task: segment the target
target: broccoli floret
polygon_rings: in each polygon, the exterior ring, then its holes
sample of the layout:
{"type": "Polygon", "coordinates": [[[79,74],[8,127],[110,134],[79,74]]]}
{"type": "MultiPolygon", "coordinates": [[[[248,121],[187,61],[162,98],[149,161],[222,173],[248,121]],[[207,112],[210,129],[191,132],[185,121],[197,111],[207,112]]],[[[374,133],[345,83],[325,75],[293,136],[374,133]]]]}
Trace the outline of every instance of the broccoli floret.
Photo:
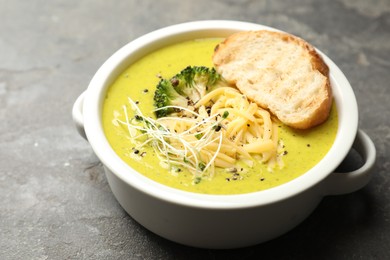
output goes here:
{"type": "Polygon", "coordinates": [[[183,96],[176,91],[172,83],[172,80],[161,79],[158,84],[154,96],[154,106],[157,108],[163,108],[155,111],[157,118],[166,116],[172,113],[176,110],[171,107],[166,106],[171,106],[188,107],[188,100],[183,96]]]}
{"type": "MultiPolygon", "coordinates": [[[[154,98],[154,104],[156,108],[161,108],[170,105],[185,107],[195,104],[197,102],[214,87],[218,85],[217,83],[221,80],[221,76],[217,73],[215,69],[202,66],[188,66],[169,80],[163,79],[158,83],[154,98]]],[[[160,109],[156,111],[156,117],[162,117],[174,112],[176,110],[172,108],[167,108],[165,109],[160,109]]]]}
{"type": "Polygon", "coordinates": [[[182,95],[186,97],[194,103],[195,103],[209,91],[220,78],[220,76],[214,68],[209,69],[209,68],[202,66],[189,66],[172,78],[175,82],[174,86],[177,92],[182,95]]]}

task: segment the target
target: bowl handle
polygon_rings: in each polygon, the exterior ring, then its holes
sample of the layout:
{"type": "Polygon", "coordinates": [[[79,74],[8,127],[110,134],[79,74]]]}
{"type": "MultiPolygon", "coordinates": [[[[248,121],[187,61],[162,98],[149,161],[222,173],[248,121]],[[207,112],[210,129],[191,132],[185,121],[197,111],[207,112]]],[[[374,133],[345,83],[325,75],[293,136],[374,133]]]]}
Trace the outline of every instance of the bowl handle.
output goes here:
{"type": "Polygon", "coordinates": [[[84,127],[83,111],[83,107],[84,99],[86,91],[84,91],[76,100],[73,106],[72,111],[72,115],[73,121],[78,132],[83,138],[87,140],[87,138],[84,127]]]}
{"type": "Polygon", "coordinates": [[[376,156],[376,150],[373,142],[367,134],[361,130],[358,130],[355,140],[352,147],[359,153],[364,161],[364,164],[359,168],[355,170],[348,172],[335,172],[328,176],[326,180],[323,182],[324,186],[323,186],[325,195],[334,195],[345,194],[353,192],[365,186],[370,180],[372,176],[372,169],[374,165],[376,156]]]}

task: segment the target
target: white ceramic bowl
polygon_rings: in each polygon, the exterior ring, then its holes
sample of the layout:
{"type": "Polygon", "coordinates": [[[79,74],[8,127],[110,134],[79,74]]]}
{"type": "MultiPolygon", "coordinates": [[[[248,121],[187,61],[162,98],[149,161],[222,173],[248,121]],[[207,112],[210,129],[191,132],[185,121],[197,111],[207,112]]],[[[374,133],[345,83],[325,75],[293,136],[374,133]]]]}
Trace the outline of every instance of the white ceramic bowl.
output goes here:
{"type": "Polygon", "coordinates": [[[257,244],[282,235],[303,221],[315,208],[324,196],[352,192],[364,186],[371,177],[371,169],[375,160],[375,148],[370,138],[363,132],[358,129],[358,112],[356,100],[351,86],[341,71],[329,58],[319,51],[330,69],[330,79],[339,116],[339,127],[335,142],[325,157],[314,167],[303,175],[287,183],[268,190],[240,195],[206,195],[187,192],[171,188],[155,182],[135,171],[119,158],[110,146],[103,132],[101,113],[106,90],[122,71],[135,61],[148,53],[173,43],[196,38],[215,37],[225,37],[235,32],[244,30],[275,29],[257,24],[233,21],[198,21],[167,27],[147,34],[129,43],[112,55],[101,67],[92,79],[88,88],[76,101],[73,108],[73,118],[79,133],[87,139],[104,166],[107,179],[113,193],[123,208],[137,221],[152,232],[176,242],[191,246],[207,248],[235,248],[257,244]],[[365,161],[364,165],[355,171],[344,173],[333,172],[353,147],[361,154],[365,161]]]}

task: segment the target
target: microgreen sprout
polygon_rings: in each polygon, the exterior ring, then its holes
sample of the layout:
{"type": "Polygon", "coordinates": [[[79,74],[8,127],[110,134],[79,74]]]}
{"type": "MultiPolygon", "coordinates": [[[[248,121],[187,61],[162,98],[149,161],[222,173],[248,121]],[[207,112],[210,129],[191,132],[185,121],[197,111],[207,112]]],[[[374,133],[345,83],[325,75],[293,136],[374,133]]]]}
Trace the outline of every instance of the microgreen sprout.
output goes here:
{"type": "MultiPolygon", "coordinates": [[[[129,97],[130,108],[135,115],[132,120],[129,116],[128,106],[123,106],[123,110],[125,117],[125,121],[118,120],[119,123],[126,125],[131,139],[136,144],[137,150],[146,145],[151,145],[155,151],[160,160],[170,167],[185,167],[194,173],[194,178],[200,178],[209,171],[214,172],[214,162],[222,145],[223,132],[216,133],[222,129],[221,122],[226,119],[229,113],[225,111],[222,116],[219,114],[205,116],[184,107],[173,106],[169,106],[169,108],[182,111],[186,111],[191,117],[173,117],[168,116],[155,119],[144,115],[133,100],[129,97]],[[204,155],[201,150],[212,143],[217,143],[217,151],[204,163],[204,155]],[[185,122],[189,127],[183,131],[179,132],[173,131],[170,126],[175,122],[185,122]]],[[[199,183],[200,179],[194,182],[199,183]]],[[[157,108],[157,110],[167,108],[157,108]]]]}

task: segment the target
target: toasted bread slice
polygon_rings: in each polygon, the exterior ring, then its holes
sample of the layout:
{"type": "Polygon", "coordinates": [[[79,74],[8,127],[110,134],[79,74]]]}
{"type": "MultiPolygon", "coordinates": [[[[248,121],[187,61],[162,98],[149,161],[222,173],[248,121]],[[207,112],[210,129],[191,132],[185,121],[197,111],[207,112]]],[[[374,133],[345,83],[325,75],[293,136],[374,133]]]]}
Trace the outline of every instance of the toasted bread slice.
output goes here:
{"type": "Polygon", "coordinates": [[[320,124],[328,118],[332,102],[332,94],[328,75],[329,69],[322,59],[312,46],[300,38],[286,33],[263,30],[253,31],[240,32],[232,35],[216,47],[213,57],[214,64],[218,72],[231,84],[235,84],[240,91],[263,108],[267,109],[286,125],[299,129],[307,129],[320,124]]]}

